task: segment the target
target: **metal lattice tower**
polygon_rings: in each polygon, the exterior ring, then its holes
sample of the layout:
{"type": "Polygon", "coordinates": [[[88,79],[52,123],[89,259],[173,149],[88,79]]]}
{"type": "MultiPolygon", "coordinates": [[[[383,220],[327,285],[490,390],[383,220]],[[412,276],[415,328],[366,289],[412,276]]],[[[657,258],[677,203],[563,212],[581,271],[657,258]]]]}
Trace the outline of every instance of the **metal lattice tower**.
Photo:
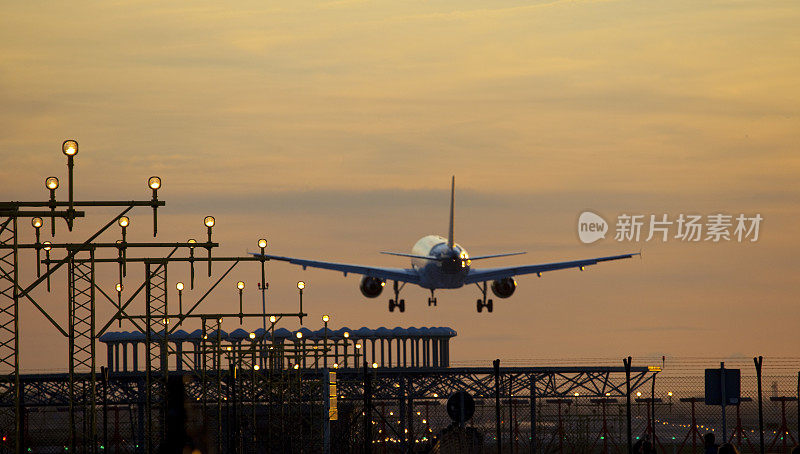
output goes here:
{"type": "Polygon", "coordinates": [[[96,409],[95,340],[95,300],[94,249],[89,249],[89,261],[76,261],[74,256],[69,260],[68,269],[69,273],[68,282],[69,310],[70,325],[69,334],[69,385],[71,397],[70,403],[71,443],[73,450],[80,440],[85,447],[89,447],[88,452],[94,452],[96,448],[96,409]],[[77,438],[76,415],[81,412],[83,433],[81,437],[77,438]],[[78,379],[76,374],[88,372],[88,378],[78,379]],[[80,401],[84,402],[80,405],[75,404],[80,401]]]}
{"type": "Polygon", "coordinates": [[[147,429],[148,438],[145,444],[148,452],[153,452],[152,440],[163,441],[166,431],[167,420],[164,413],[166,406],[165,392],[168,375],[168,361],[167,336],[169,319],[167,300],[167,261],[145,261],[146,275],[146,331],[145,336],[147,343],[146,374],[147,404],[149,409],[156,409],[159,402],[161,405],[160,418],[163,423],[153,427],[153,410],[147,413],[147,429]]]}
{"type": "Polygon", "coordinates": [[[17,217],[7,217],[0,225],[0,244],[13,247],[0,251],[0,378],[0,395],[4,399],[13,400],[13,407],[10,415],[3,411],[0,422],[2,428],[13,427],[15,446],[20,446],[20,392],[18,346],[19,341],[18,330],[18,266],[17,217]]]}

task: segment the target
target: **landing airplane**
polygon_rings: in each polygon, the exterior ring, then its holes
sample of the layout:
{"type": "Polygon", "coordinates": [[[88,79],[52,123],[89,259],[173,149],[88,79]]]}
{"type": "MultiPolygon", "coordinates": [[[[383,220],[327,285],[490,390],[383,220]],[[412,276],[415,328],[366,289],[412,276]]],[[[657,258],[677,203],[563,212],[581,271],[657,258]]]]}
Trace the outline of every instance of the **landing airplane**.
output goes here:
{"type": "Polygon", "coordinates": [[[489,313],[493,311],[493,299],[487,299],[487,282],[491,281],[491,290],[498,298],[507,298],[513,295],[517,285],[515,275],[536,274],[540,277],[543,272],[572,268],[583,270],[587,266],[602,262],[629,258],[641,254],[635,253],[573,261],[482,269],[471,269],[471,261],[525,254],[525,252],[514,252],[470,257],[465,249],[454,241],[454,176],[451,183],[450,214],[448,236],[430,235],[421,238],[413,247],[410,254],[394,252],[381,252],[385,254],[411,258],[411,268],[388,268],[309,260],[266,254],[250,253],[256,257],[287,262],[301,266],[304,270],[308,267],[332,270],[342,272],[345,276],[349,273],[362,275],[360,290],[365,297],[376,298],[381,294],[388,280],[393,281],[394,298],[389,300],[389,311],[393,312],[396,307],[403,313],[405,309],[405,300],[399,298],[400,291],[408,282],[430,290],[431,296],[428,300],[428,306],[437,304],[434,290],[458,288],[471,284],[477,285],[482,294],[482,299],[477,299],[477,313],[485,307],[489,313]]]}

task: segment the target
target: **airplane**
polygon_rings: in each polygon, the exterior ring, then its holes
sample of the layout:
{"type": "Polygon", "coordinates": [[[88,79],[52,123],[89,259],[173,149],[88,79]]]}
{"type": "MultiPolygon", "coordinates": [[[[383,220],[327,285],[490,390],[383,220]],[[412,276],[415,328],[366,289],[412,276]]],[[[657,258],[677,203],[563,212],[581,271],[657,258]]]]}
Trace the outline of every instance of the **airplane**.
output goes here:
{"type": "Polygon", "coordinates": [[[477,300],[476,308],[479,313],[486,307],[488,313],[493,311],[493,299],[487,299],[487,282],[491,282],[490,288],[496,297],[505,299],[512,296],[517,286],[515,276],[534,274],[540,277],[543,272],[572,268],[578,268],[582,271],[588,266],[602,262],[630,258],[641,253],[634,253],[572,261],[481,269],[471,268],[472,261],[520,255],[526,252],[512,252],[470,257],[465,249],[454,241],[454,203],[455,177],[452,176],[451,187],[449,228],[447,238],[437,235],[427,235],[415,243],[410,254],[395,252],[380,252],[384,254],[411,258],[411,268],[389,268],[310,260],[266,254],[250,253],[262,259],[282,261],[301,266],[304,270],[308,267],[332,270],[342,272],[346,277],[348,273],[362,275],[360,290],[366,298],[377,298],[382,292],[388,280],[393,281],[394,298],[389,300],[389,311],[393,312],[396,307],[401,312],[405,312],[405,300],[399,298],[400,290],[407,284],[414,284],[431,291],[431,296],[428,300],[428,306],[437,304],[434,290],[460,288],[466,285],[474,284],[481,290],[482,298],[477,300]]]}

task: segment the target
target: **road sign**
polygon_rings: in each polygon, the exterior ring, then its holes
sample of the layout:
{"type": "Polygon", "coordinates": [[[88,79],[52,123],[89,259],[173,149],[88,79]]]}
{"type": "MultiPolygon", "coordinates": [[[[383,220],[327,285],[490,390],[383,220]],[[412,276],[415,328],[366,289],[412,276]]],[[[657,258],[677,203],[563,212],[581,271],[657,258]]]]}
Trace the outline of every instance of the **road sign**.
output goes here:
{"type": "Polygon", "coordinates": [[[741,378],[740,369],[720,369],[705,369],[705,405],[722,405],[722,371],[724,370],[725,381],[724,386],[724,390],[726,398],[725,405],[735,405],[739,402],[740,396],[740,380],[741,378]]]}
{"type": "Polygon", "coordinates": [[[464,391],[459,391],[450,396],[447,402],[447,410],[448,414],[455,422],[464,423],[470,419],[474,415],[475,409],[475,403],[473,397],[468,393],[464,391]]]}

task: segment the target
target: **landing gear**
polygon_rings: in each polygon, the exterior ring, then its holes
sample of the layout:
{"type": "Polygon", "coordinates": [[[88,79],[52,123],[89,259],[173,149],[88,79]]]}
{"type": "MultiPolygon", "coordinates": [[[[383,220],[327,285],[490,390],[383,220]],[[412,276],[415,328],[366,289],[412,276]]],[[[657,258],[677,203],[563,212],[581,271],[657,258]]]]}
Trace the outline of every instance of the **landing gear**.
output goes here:
{"type": "Polygon", "coordinates": [[[394,281],[393,290],[395,295],[394,299],[389,299],[389,311],[393,313],[396,306],[399,310],[399,312],[405,312],[405,300],[399,298],[400,291],[405,284],[399,285],[397,281],[394,281]]]}
{"type": "Polygon", "coordinates": [[[400,312],[404,312],[405,310],[405,300],[400,298],[399,302],[395,302],[397,301],[393,299],[389,299],[389,311],[393,313],[396,306],[398,308],[400,312]]]}
{"type": "Polygon", "coordinates": [[[434,295],[434,291],[435,290],[431,289],[431,296],[428,300],[428,306],[436,306],[437,304],[437,300],[435,296],[434,295]]]}
{"type": "Polygon", "coordinates": [[[476,303],[478,313],[481,313],[483,308],[485,307],[489,313],[493,312],[493,299],[487,299],[487,283],[483,281],[482,285],[476,283],[482,294],[482,299],[478,299],[476,303]]]}

